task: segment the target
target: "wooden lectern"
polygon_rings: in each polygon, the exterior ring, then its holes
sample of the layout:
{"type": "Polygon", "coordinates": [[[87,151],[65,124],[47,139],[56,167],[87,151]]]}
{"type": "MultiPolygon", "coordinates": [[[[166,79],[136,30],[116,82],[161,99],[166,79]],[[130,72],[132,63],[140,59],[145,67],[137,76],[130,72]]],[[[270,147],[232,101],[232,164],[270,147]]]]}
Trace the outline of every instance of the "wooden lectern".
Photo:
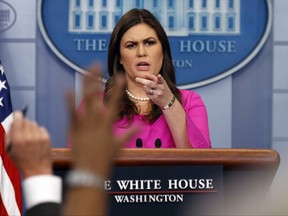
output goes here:
{"type": "MultiPolygon", "coordinates": [[[[265,205],[265,198],[270,188],[270,186],[277,171],[280,161],[280,157],[277,151],[269,149],[122,149],[115,159],[115,168],[120,167],[134,167],[136,168],[144,166],[146,167],[165,166],[220,166],[223,171],[223,189],[224,203],[223,207],[225,210],[223,214],[231,215],[252,214],[258,211],[261,207],[265,205]]],[[[65,148],[53,148],[52,153],[53,163],[55,171],[64,171],[70,169],[72,165],[70,150],[65,148]]]]}

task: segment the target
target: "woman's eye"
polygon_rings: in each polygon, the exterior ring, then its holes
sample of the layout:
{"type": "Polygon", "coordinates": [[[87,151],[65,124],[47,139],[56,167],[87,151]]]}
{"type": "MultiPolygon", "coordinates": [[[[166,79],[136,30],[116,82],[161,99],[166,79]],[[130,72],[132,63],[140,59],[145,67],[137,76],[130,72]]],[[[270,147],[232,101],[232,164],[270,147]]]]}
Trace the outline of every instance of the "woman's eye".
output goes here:
{"type": "Polygon", "coordinates": [[[148,42],[147,40],[145,44],[149,46],[154,44],[157,43],[153,40],[148,40],[148,42]]]}
{"type": "Polygon", "coordinates": [[[130,49],[136,47],[136,44],[127,44],[126,47],[130,49]]]}

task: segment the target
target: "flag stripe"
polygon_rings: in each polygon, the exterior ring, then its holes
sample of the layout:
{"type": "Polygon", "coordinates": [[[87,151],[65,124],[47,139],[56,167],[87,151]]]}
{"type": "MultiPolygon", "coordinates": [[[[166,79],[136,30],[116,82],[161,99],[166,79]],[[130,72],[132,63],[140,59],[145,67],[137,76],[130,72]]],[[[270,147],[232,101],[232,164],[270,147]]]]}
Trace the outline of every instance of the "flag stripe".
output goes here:
{"type": "Polygon", "coordinates": [[[5,169],[5,167],[1,157],[0,158],[0,165],[1,171],[0,169],[1,175],[1,182],[0,189],[1,193],[2,201],[6,209],[6,212],[10,215],[12,216],[21,215],[16,200],[14,188],[12,183],[5,169]]]}
{"type": "Polygon", "coordinates": [[[8,117],[1,123],[5,132],[5,133],[9,133],[8,132],[10,128],[10,126],[13,120],[13,115],[11,112],[8,117]]]}

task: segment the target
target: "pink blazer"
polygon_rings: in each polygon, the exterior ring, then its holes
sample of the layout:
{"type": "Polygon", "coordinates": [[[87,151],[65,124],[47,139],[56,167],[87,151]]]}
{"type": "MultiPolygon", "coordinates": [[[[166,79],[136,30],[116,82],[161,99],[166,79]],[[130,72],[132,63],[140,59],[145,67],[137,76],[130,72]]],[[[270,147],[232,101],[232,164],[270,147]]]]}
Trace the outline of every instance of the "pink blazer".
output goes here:
{"type": "MultiPolygon", "coordinates": [[[[208,120],[206,108],[200,96],[194,92],[189,90],[180,90],[182,99],[182,104],[184,109],[186,113],[187,129],[187,133],[191,144],[193,148],[211,148],[210,136],[209,133],[208,120]]],[[[125,148],[136,148],[136,142],[142,141],[142,148],[155,148],[158,143],[161,142],[161,148],[175,148],[176,146],[173,139],[169,128],[166,122],[164,115],[161,115],[155,123],[142,122],[142,115],[136,115],[133,120],[132,127],[137,125],[140,130],[129,142],[124,145],[125,148]]],[[[124,118],[115,123],[114,128],[116,134],[120,134],[126,130],[125,125],[128,119],[124,118]]]]}

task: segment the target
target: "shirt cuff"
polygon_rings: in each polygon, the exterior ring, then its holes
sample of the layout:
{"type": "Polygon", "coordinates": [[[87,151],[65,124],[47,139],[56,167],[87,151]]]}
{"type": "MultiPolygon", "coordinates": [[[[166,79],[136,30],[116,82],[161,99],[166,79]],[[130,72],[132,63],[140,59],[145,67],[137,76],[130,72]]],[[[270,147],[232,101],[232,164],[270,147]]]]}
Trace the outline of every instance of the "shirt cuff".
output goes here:
{"type": "Polygon", "coordinates": [[[26,207],[28,209],[33,207],[36,205],[46,202],[61,203],[62,199],[62,180],[59,176],[51,175],[37,175],[28,178],[23,181],[23,189],[26,207]]]}

